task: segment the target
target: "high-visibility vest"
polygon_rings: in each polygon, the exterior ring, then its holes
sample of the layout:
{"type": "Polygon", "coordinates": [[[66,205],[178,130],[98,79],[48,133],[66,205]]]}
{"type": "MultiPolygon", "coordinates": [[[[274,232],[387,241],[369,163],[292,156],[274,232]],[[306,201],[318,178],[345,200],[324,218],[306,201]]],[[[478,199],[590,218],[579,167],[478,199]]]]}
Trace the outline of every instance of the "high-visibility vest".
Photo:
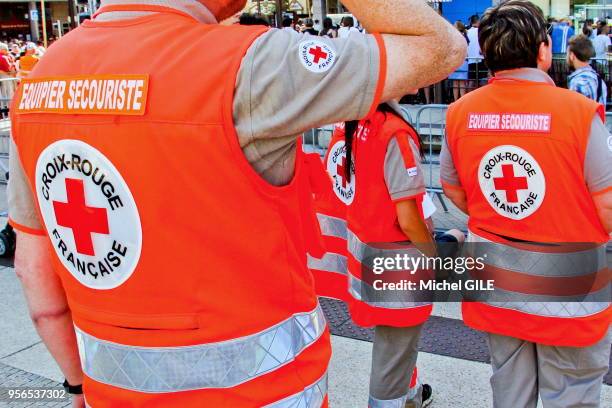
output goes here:
{"type": "Polygon", "coordinates": [[[513,79],[494,80],[487,86],[466,96],[449,108],[447,119],[448,143],[461,184],[466,193],[469,213],[468,255],[483,256],[485,268],[481,271],[473,271],[476,277],[494,281],[495,290],[479,302],[463,302],[463,317],[467,325],[480,330],[556,346],[585,346],[595,343],[606,334],[610,321],[610,272],[606,263],[605,247],[609,238],[600,221],[583,175],[584,159],[592,121],[596,114],[604,115],[599,105],[578,94],[546,84],[513,79]]]}
{"type": "MultiPolygon", "coordinates": [[[[349,307],[352,319],[359,325],[366,327],[380,325],[399,327],[409,327],[424,323],[430,315],[432,308],[431,298],[418,291],[379,290],[374,285],[379,276],[372,272],[372,258],[394,257],[397,253],[420,258],[421,254],[415,247],[406,242],[408,238],[403,232],[398,224],[396,207],[391,198],[384,177],[384,163],[389,141],[396,135],[401,148],[406,150],[403,158],[409,157],[410,163],[405,163],[408,169],[415,167],[417,158],[412,157],[406,135],[410,136],[414,143],[419,146],[418,136],[410,126],[397,116],[381,112],[376,112],[359,123],[353,141],[353,148],[355,171],[355,196],[348,208],[347,216],[348,226],[348,242],[349,292],[351,296],[349,307]]],[[[431,271],[421,271],[411,274],[407,271],[386,272],[382,277],[385,282],[404,279],[416,282],[425,279],[432,279],[431,271]]],[[[424,193],[417,198],[421,211],[424,193]]]]}
{"type": "MultiPolygon", "coordinates": [[[[344,301],[348,300],[347,281],[347,251],[346,204],[337,197],[332,188],[332,180],[323,163],[320,156],[317,152],[303,154],[312,190],[314,203],[315,223],[318,225],[321,239],[318,243],[322,245],[323,251],[318,255],[310,248],[308,255],[308,267],[313,275],[317,295],[344,301]]],[[[338,137],[336,131],[330,144],[330,150],[337,141],[343,142],[343,136],[338,137]]],[[[331,160],[328,149],[325,161],[331,160]]],[[[332,160],[343,160],[338,156],[332,160]]]]}
{"type": "Polygon", "coordinates": [[[38,57],[34,55],[24,55],[19,60],[19,68],[18,77],[23,78],[27,77],[31,72],[39,61],[38,57]]]}
{"type": "Polygon", "coordinates": [[[294,180],[281,188],[266,183],[245,160],[231,118],[236,77],[246,50],[267,29],[259,27],[205,25],[180,12],[165,7],[130,5],[117,8],[157,12],[133,19],[107,22],[88,21],[50,48],[33,75],[21,85],[11,110],[15,141],[54,251],[53,266],[63,282],[74,320],[85,377],[85,398],[92,407],[142,406],[219,407],[300,406],[327,406],[327,368],[331,353],[328,330],[306,266],[304,224],[309,190],[298,164],[294,180]],[[116,51],[130,44],[130,52],[116,59],[116,51]]]}

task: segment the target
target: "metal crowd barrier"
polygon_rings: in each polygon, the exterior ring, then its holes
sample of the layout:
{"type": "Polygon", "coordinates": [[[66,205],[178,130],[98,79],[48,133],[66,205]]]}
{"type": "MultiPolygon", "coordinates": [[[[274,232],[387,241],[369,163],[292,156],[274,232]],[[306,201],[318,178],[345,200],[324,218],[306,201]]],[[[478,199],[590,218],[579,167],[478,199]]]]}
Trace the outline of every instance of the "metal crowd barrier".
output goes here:
{"type": "Polygon", "coordinates": [[[425,156],[423,161],[428,167],[428,180],[426,187],[427,191],[433,194],[437,197],[445,212],[448,212],[448,208],[444,198],[444,193],[441,186],[438,182],[439,178],[439,167],[440,163],[439,158],[433,153],[441,151],[446,131],[446,112],[449,105],[436,104],[432,104],[419,107],[415,115],[415,120],[412,124],[421,136],[424,146],[425,156]]]}
{"type": "Polygon", "coordinates": [[[18,79],[14,78],[0,78],[0,170],[0,184],[6,184],[8,180],[8,160],[10,148],[10,131],[9,108],[12,99],[18,84],[18,79]]]}

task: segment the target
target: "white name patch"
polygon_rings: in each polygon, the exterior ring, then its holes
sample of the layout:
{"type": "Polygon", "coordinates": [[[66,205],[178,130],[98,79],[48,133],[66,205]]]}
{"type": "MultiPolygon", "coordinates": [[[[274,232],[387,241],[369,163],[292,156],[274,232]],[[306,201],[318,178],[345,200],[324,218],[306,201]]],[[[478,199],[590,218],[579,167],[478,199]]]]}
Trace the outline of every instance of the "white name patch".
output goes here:
{"type": "Polygon", "coordinates": [[[500,131],[523,132],[530,133],[534,132],[539,133],[550,133],[551,129],[551,114],[533,114],[511,113],[470,113],[468,119],[468,130],[473,131],[500,131]]]}

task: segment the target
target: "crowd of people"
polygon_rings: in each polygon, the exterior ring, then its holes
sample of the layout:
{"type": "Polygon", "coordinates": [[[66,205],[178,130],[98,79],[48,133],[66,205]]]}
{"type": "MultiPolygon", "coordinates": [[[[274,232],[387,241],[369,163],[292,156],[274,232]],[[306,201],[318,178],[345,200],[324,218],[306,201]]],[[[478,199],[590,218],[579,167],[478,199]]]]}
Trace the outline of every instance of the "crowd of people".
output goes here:
{"type": "Polygon", "coordinates": [[[18,40],[11,40],[7,42],[0,42],[0,78],[8,78],[12,77],[23,78],[27,76],[45,53],[46,51],[42,41],[35,42],[18,40]]]}
{"type": "MultiPolygon", "coordinates": [[[[608,59],[608,52],[612,51],[612,41],[610,37],[610,27],[607,19],[601,19],[595,22],[591,18],[581,22],[582,30],[578,34],[569,19],[556,19],[550,18],[547,22],[547,29],[551,39],[554,60],[550,72],[557,85],[567,87],[601,103],[606,105],[611,83],[610,66],[608,59]]],[[[468,24],[458,19],[454,24],[455,28],[463,35],[468,45],[468,52],[466,62],[449,76],[447,83],[452,90],[451,101],[455,101],[467,93],[485,84],[490,74],[483,57],[478,40],[478,28],[481,20],[478,15],[474,15],[469,18],[468,24]]],[[[430,95],[426,92],[426,101],[430,102],[430,95]]]]}

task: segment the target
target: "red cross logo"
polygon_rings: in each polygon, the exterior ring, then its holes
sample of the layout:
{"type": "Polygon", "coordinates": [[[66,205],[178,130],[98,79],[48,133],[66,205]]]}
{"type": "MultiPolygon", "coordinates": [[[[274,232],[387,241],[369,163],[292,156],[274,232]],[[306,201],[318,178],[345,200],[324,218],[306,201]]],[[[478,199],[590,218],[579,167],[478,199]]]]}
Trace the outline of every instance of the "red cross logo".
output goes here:
{"type": "Polygon", "coordinates": [[[83,181],[78,179],[71,179],[67,178],[65,181],[67,196],[67,203],[53,201],[55,215],[58,225],[72,229],[77,251],[78,253],[91,256],[95,255],[92,238],[92,233],[105,234],[109,234],[109,230],[107,213],[105,208],[88,207],[86,203],[84,189],[83,181]]]}
{"type": "Polygon", "coordinates": [[[319,63],[320,59],[326,59],[328,56],[328,54],[322,50],[323,49],[319,46],[314,47],[316,48],[310,48],[309,53],[309,54],[313,55],[314,58],[313,61],[316,65],[317,64],[319,63]]]}
{"type": "Polygon", "coordinates": [[[341,164],[338,164],[336,170],[339,177],[341,178],[342,182],[342,187],[346,189],[346,185],[347,181],[345,177],[346,171],[345,173],[346,163],[346,158],[345,155],[342,159],[341,164]]]}
{"type": "Polygon", "coordinates": [[[504,190],[506,194],[506,198],[509,203],[514,203],[518,202],[518,197],[517,190],[524,190],[528,188],[527,177],[514,177],[513,164],[503,164],[502,169],[503,177],[494,178],[494,185],[496,190],[504,190]]]}

